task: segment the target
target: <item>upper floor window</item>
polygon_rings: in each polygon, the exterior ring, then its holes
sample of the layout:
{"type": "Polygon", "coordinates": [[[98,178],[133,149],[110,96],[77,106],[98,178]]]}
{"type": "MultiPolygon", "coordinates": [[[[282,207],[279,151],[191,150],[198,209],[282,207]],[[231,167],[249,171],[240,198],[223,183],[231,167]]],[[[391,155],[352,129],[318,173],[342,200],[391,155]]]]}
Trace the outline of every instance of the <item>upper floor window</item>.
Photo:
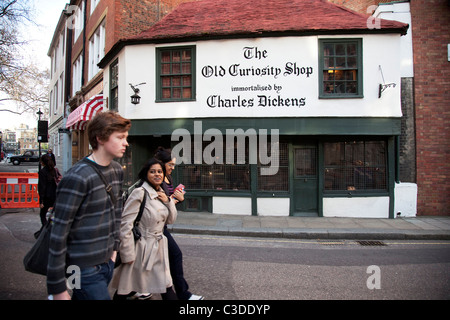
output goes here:
{"type": "Polygon", "coordinates": [[[119,69],[118,66],[118,60],[116,60],[111,64],[110,69],[110,110],[114,111],[118,111],[118,73],[119,69]]]}
{"type": "Polygon", "coordinates": [[[74,6],[70,6],[73,7],[71,12],[75,11],[71,20],[69,20],[69,24],[68,28],[73,28],[74,30],[74,42],[77,41],[78,37],[82,34],[82,31],[84,27],[84,2],[85,1],[81,2],[79,7],[74,6]]]}
{"type": "Polygon", "coordinates": [[[319,42],[319,66],[321,71],[319,74],[319,98],[350,98],[354,97],[359,98],[363,98],[362,69],[362,39],[321,39],[319,42]]]}
{"type": "Polygon", "coordinates": [[[195,100],[195,46],[190,46],[188,47],[182,47],[160,48],[156,48],[156,70],[157,80],[156,78],[157,90],[156,96],[158,101],[184,101],[195,100]]]}
{"type": "Polygon", "coordinates": [[[88,79],[90,80],[97,74],[100,69],[97,65],[104,56],[105,52],[105,20],[99,26],[90,39],[89,44],[89,72],[88,79]]]}
{"type": "Polygon", "coordinates": [[[74,63],[73,65],[72,80],[72,95],[73,97],[76,93],[76,92],[80,90],[82,86],[82,72],[83,56],[84,55],[80,54],[77,59],[74,63]]]}
{"type": "Polygon", "coordinates": [[[90,14],[92,14],[96,7],[100,1],[101,0],[91,0],[90,3],[90,14]]]}

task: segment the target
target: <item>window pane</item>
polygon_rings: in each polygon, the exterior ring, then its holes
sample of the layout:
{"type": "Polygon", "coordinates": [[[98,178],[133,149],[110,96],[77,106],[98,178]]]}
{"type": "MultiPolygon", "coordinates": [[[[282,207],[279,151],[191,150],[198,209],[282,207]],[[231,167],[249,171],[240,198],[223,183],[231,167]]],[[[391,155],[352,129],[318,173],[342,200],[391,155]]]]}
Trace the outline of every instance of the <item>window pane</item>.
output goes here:
{"type": "Polygon", "coordinates": [[[181,97],[181,88],[173,88],[173,94],[172,98],[176,99],[180,99],[181,97]]]}
{"type": "Polygon", "coordinates": [[[181,86],[181,77],[172,77],[172,86],[181,86]]]}
{"type": "Polygon", "coordinates": [[[324,143],[324,190],[347,190],[351,191],[356,190],[387,190],[386,155],[386,145],[384,141],[353,141],[351,142],[344,142],[324,143]]]}
{"type": "Polygon", "coordinates": [[[170,62],[170,51],[163,51],[161,54],[161,62],[165,63],[170,62]]]}
{"type": "Polygon", "coordinates": [[[192,96],[191,89],[189,88],[183,88],[183,98],[188,99],[192,98],[192,96]]]}
{"type": "Polygon", "coordinates": [[[182,72],[183,74],[187,74],[191,73],[191,63],[182,63],[182,72]]]}
{"type": "Polygon", "coordinates": [[[336,55],[345,55],[346,53],[346,45],[344,44],[337,44],[336,47],[336,55]]]}
{"type": "Polygon", "coordinates": [[[170,65],[171,64],[162,64],[161,67],[161,73],[164,74],[171,74],[170,65]]]}
{"type": "Polygon", "coordinates": [[[324,47],[324,56],[330,56],[334,55],[334,45],[332,44],[325,44],[324,47]]]}
{"type": "Polygon", "coordinates": [[[172,73],[175,74],[180,74],[181,72],[181,68],[180,64],[172,64],[172,73]]]}
{"type": "Polygon", "coordinates": [[[162,86],[165,87],[170,87],[171,85],[171,77],[162,77],[162,86]]]}
{"type": "Polygon", "coordinates": [[[171,99],[171,92],[170,88],[168,89],[164,89],[162,90],[162,94],[163,98],[169,99],[170,97],[171,99]]]}
{"type": "Polygon", "coordinates": [[[348,57],[347,60],[347,67],[350,68],[356,68],[357,66],[357,58],[355,57],[348,57]]]}
{"type": "Polygon", "coordinates": [[[191,76],[183,76],[182,79],[182,85],[186,87],[190,87],[191,85],[191,76]]]}
{"type": "Polygon", "coordinates": [[[350,44],[347,44],[347,55],[356,55],[357,53],[357,51],[356,44],[352,43],[348,43],[350,44]]]}
{"type": "Polygon", "coordinates": [[[181,52],[179,51],[173,51],[172,54],[172,62],[180,62],[181,60],[181,52]]]}
{"type": "Polygon", "coordinates": [[[191,50],[183,50],[182,53],[182,61],[191,61],[191,50]]]}

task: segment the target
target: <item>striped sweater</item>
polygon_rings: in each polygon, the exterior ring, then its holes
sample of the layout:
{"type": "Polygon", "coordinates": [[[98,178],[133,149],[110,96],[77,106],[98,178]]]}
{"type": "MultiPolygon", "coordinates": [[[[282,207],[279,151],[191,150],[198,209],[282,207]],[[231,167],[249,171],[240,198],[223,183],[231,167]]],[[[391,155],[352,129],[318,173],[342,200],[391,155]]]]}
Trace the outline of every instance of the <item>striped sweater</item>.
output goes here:
{"type": "Polygon", "coordinates": [[[114,161],[108,166],[101,166],[95,163],[112,187],[117,199],[116,205],[114,207],[102,180],[93,168],[83,161],[91,161],[85,158],[73,166],[64,176],[58,186],[55,207],[55,216],[50,239],[50,247],[47,276],[47,288],[49,294],[57,294],[66,291],[66,267],[70,265],[76,265],[81,268],[100,264],[109,261],[113,250],[118,250],[122,205],[122,194],[123,172],[120,164],[114,161]]]}

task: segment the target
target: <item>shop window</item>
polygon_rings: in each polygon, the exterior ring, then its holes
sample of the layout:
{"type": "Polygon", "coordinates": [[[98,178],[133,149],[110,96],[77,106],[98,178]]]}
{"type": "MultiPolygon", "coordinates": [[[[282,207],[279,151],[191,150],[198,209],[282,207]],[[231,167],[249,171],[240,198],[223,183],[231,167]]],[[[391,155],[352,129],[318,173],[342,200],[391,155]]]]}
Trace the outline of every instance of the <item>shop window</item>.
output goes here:
{"type": "MultiPolygon", "coordinates": [[[[237,159],[239,155],[236,144],[234,152],[235,157],[232,163],[217,164],[207,164],[204,162],[201,164],[181,164],[179,167],[181,174],[179,181],[181,181],[186,187],[186,189],[192,189],[203,190],[207,189],[212,190],[219,190],[250,191],[250,168],[248,160],[248,143],[246,143],[245,159],[237,159]]],[[[210,142],[203,142],[203,151],[210,142]]],[[[226,155],[226,143],[223,147],[223,155],[226,155]]],[[[191,159],[194,159],[194,150],[191,150],[191,159]]]]}
{"type": "Polygon", "coordinates": [[[184,101],[190,101],[195,100],[195,46],[183,47],[159,48],[156,49],[156,66],[157,102],[184,101]]]}
{"type": "MultiPolygon", "coordinates": [[[[279,167],[278,172],[274,175],[262,175],[261,170],[264,166],[258,163],[258,191],[272,191],[270,192],[279,191],[289,191],[289,147],[288,143],[279,143],[279,167]]],[[[271,145],[272,144],[268,143],[268,153],[272,152],[271,151],[271,145]]]]}
{"type": "Polygon", "coordinates": [[[319,64],[321,72],[319,74],[319,98],[358,98],[363,97],[362,74],[362,39],[323,39],[319,41],[319,64]]]}
{"type": "Polygon", "coordinates": [[[387,191],[387,172],[386,168],[387,160],[387,149],[385,141],[349,141],[347,142],[332,142],[324,143],[324,187],[325,191],[387,191]]]}

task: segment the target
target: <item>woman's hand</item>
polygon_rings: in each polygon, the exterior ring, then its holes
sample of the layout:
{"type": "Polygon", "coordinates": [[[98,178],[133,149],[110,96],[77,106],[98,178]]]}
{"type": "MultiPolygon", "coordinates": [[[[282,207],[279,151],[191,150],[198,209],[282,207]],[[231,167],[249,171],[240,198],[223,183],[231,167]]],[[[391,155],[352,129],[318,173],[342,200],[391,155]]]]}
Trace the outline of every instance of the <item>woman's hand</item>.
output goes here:
{"type": "Polygon", "coordinates": [[[156,197],[160,200],[165,204],[167,204],[169,202],[169,198],[167,196],[164,191],[157,191],[158,196],[156,197]]]}
{"type": "Polygon", "coordinates": [[[177,190],[173,193],[173,197],[180,202],[184,201],[184,193],[182,191],[178,190],[177,190]]]}

